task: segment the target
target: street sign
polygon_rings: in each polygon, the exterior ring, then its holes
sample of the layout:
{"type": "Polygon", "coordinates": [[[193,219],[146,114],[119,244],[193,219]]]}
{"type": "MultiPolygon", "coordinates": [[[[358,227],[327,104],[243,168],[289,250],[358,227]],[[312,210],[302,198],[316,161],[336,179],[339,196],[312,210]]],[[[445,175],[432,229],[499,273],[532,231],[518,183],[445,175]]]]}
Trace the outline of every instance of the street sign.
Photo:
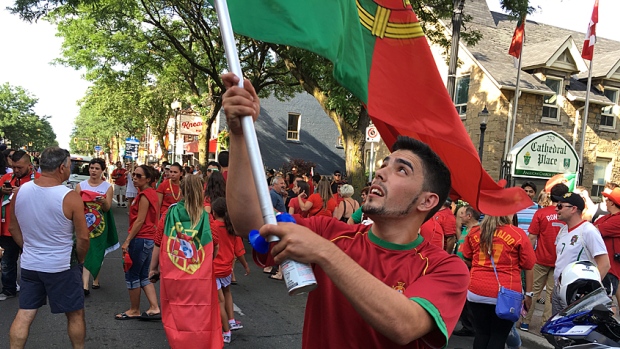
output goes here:
{"type": "Polygon", "coordinates": [[[379,142],[380,138],[379,132],[378,131],[374,125],[373,125],[366,127],[366,142],[379,142]]]}
{"type": "Polygon", "coordinates": [[[94,147],[94,149],[96,152],[100,152],[102,150],[102,146],[98,145],[94,147]]]}

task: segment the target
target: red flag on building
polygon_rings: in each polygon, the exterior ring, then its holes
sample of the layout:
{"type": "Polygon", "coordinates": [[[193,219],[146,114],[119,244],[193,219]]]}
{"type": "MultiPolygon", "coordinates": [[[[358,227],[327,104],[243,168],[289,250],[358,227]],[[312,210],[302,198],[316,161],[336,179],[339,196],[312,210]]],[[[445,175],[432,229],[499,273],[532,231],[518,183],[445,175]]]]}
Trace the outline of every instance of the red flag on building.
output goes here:
{"type": "Polygon", "coordinates": [[[594,6],[591,19],[589,23],[587,32],[586,34],[582,51],[582,58],[592,61],[594,52],[594,47],[596,40],[596,25],[598,22],[598,0],[595,0],[594,6]]]}
{"type": "Polygon", "coordinates": [[[525,15],[517,24],[513,36],[509,50],[509,54],[514,57],[518,59],[521,55],[523,44],[525,36],[525,15]]]}
{"type": "Polygon", "coordinates": [[[280,0],[227,0],[234,31],[263,41],[299,47],[312,51],[334,62],[334,78],[364,103],[373,122],[387,146],[391,147],[398,135],[406,135],[427,143],[442,159],[451,170],[453,192],[485,214],[506,215],[530,206],[532,202],[521,188],[502,189],[505,183],[497,184],[483,169],[474,146],[457,112],[438,71],[421,25],[407,0],[322,0],[302,1],[280,0]]]}

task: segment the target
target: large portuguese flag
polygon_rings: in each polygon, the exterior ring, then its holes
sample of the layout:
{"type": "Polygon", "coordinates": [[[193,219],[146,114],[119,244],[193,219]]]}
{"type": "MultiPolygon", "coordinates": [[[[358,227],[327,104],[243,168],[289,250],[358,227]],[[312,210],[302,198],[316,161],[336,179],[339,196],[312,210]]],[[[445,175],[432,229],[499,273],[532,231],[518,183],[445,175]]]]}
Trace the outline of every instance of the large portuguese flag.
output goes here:
{"type": "Polygon", "coordinates": [[[384,142],[390,147],[399,135],[406,135],[425,142],[440,156],[452,172],[453,198],[460,197],[485,214],[494,215],[510,214],[532,205],[531,201],[521,188],[503,189],[505,182],[496,183],[482,168],[477,152],[468,135],[439,74],[428,44],[418,20],[408,0],[308,0],[304,1],[286,0],[227,0],[234,31],[259,40],[304,48],[325,57],[334,63],[334,75],[338,82],[363,101],[384,142]]]}
{"type": "Polygon", "coordinates": [[[213,259],[214,246],[207,213],[203,212],[202,217],[196,227],[191,226],[190,218],[185,208],[185,200],[170,207],[166,214],[164,230],[160,248],[159,258],[161,279],[160,294],[162,322],[171,348],[223,348],[222,330],[217,292],[212,261],[213,259]]]}

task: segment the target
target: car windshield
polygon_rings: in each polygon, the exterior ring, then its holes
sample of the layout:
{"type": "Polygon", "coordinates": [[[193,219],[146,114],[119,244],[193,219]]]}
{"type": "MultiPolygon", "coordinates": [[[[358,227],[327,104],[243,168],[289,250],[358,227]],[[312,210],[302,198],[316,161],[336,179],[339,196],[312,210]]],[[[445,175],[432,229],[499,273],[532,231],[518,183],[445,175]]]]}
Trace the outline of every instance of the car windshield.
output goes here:
{"type": "Polygon", "coordinates": [[[607,295],[605,289],[601,287],[575,302],[560,312],[559,316],[565,316],[585,311],[590,311],[597,305],[601,304],[606,306],[609,308],[611,301],[607,295]]]}
{"type": "Polygon", "coordinates": [[[71,174],[81,175],[85,176],[89,176],[89,161],[75,160],[71,159],[71,174]]]}

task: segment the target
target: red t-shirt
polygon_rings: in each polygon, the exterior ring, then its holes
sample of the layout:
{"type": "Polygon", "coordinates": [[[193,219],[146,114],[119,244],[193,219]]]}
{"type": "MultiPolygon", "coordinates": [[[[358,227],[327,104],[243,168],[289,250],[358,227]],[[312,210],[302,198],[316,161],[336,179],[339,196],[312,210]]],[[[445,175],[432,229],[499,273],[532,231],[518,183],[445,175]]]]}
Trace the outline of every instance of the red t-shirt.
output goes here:
{"type": "Polygon", "coordinates": [[[143,195],[146,197],[149,203],[149,207],[145,219],[144,223],[135,237],[137,238],[154,239],[158,224],[159,219],[158,198],[155,189],[151,188],[147,188],[146,190],[139,192],[130,205],[129,216],[129,233],[132,229],[133,225],[137,218],[138,214],[140,200],[143,195]]]}
{"type": "Polygon", "coordinates": [[[166,213],[170,205],[176,203],[181,200],[180,186],[172,183],[167,179],[161,183],[157,189],[157,193],[163,194],[163,198],[162,205],[160,210],[161,214],[166,213]]]}
{"type": "Polygon", "coordinates": [[[293,214],[299,214],[303,216],[307,216],[307,212],[303,212],[300,207],[299,202],[299,198],[297,197],[293,198],[289,201],[289,208],[291,208],[291,206],[294,210],[293,214]]]}
{"type": "MultiPolygon", "coordinates": [[[[10,217],[10,209],[12,202],[2,207],[1,210],[0,236],[11,236],[9,231],[10,217]]],[[[8,173],[4,175],[0,178],[0,185],[4,185],[5,182],[9,181],[13,187],[20,186],[32,180],[33,173],[29,172],[28,174],[21,178],[14,177],[14,173],[8,173]]],[[[2,201],[7,200],[11,195],[2,195],[2,201]]],[[[42,175],[40,173],[34,172],[34,179],[38,178],[42,175]]]]}
{"type": "Polygon", "coordinates": [[[332,197],[327,203],[326,208],[323,208],[323,200],[319,194],[315,193],[308,197],[308,201],[312,202],[313,206],[308,211],[308,216],[325,216],[332,217],[334,211],[337,206],[336,200],[332,197]]]}
{"type": "Polygon", "coordinates": [[[423,223],[420,228],[420,235],[427,241],[433,245],[438,247],[442,249],[444,248],[444,234],[441,226],[433,216],[432,218],[423,223]]]}
{"type": "Polygon", "coordinates": [[[212,235],[217,238],[219,245],[219,249],[213,262],[215,277],[219,278],[223,278],[231,275],[233,268],[233,261],[235,256],[238,257],[245,254],[244,246],[240,237],[229,234],[223,221],[213,220],[211,224],[212,235]]]}
{"type": "MultiPolygon", "coordinates": [[[[518,292],[522,292],[521,270],[531,270],[535,263],[535,254],[529,239],[523,230],[513,225],[505,225],[497,228],[493,238],[493,253],[500,284],[505,287],[518,292]]],[[[462,247],[463,257],[472,261],[471,276],[469,291],[481,296],[496,298],[498,293],[498,283],[487,251],[480,251],[480,237],[481,233],[480,226],[475,226],[468,234],[462,247]]]]}
{"type": "Polygon", "coordinates": [[[532,218],[532,220],[528,229],[529,233],[538,236],[537,245],[535,252],[536,258],[536,263],[548,267],[555,267],[556,257],[556,249],[555,242],[558,234],[561,228],[565,223],[557,219],[557,215],[556,206],[547,206],[536,211],[532,218]]]}
{"type": "Polygon", "coordinates": [[[449,208],[442,208],[437,212],[433,218],[437,218],[437,222],[441,225],[443,231],[444,237],[456,236],[456,220],[454,215],[449,208]]]}
{"type": "Polygon", "coordinates": [[[360,225],[350,225],[328,217],[316,217],[304,218],[295,214],[297,224],[303,225],[332,242],[363,268],[385,284],[423,307],[432,317],[437,325],[433,331],[405,346],[401,346],[393,342],[378,332],[365,322],[342,293],[319,266],[313,266],[318,288],[309,293],[305,313],[302,347],[307,349],[324,348],[422,348],[441,347],[447,344],[448,337],[456,325],[465,301],[467,284],[469,279],[467,268],[457,256],[451,255],[427,242],[421,237],[406,245],[397,245],[381,240],[370,231],[370,226],[360,225]]]}
{"type": "Polygon", "coordinates": [[[116,168],[112,173],[111,177],[113,178],[115,184],[121,186],[123,186],[127,184],[127,180],[126,175],[127,170],[123,168],[116,168]]]}
{"type": "Polygon", "coordinates": [[[620,263],[613,257],[616,253],[620,253],[620,212],[617,213],[601,216],[594,224],[599,230],[603,238],[608,254],[611,266],[610,273],[617,277],[620,277],[620,263]]]}

